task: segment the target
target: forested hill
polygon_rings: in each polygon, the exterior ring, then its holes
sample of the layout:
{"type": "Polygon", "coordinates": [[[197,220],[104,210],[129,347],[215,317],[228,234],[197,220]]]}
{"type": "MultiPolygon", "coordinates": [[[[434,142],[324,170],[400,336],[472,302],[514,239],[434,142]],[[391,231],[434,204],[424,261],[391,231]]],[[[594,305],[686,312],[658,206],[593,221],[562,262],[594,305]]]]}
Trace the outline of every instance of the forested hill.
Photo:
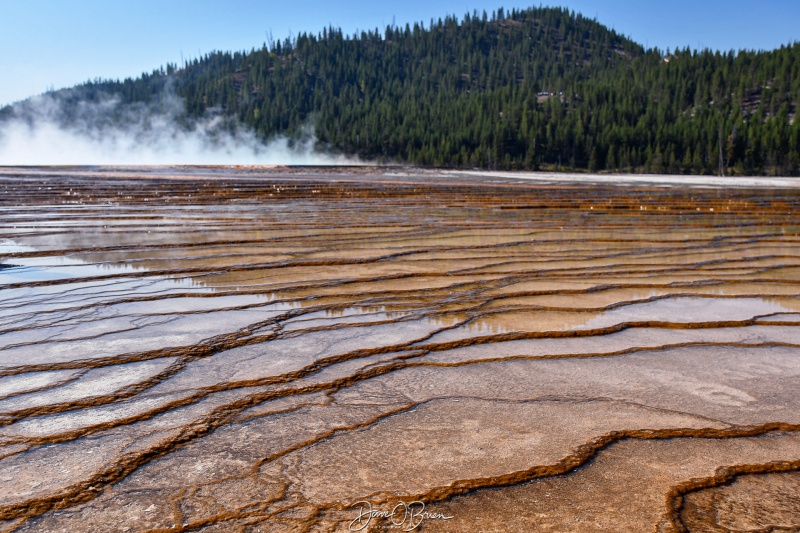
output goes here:
{"type": "MultiPolygon", "coordinates": [[[[277,134],[295,136],[311,125],[321,147],[371,160],[439,166],[508,169],[548,169],[669,173],[720,173],[797,175],[800,171],[800,124],[795,118],[800,97],[800,43],[770,52],[650,51],[594,21],[560,8],[535,8],[526,10],[446,18],[421,26],[390,27],[346,37],[339,29],[327,29],[318,35],[304,34],[245,53],[215,52],[181,66],[171,65],[135,79],[93,82],[55,94],[65,105],[64,120],[81,107],[73,104],[116,96],[124,103],[142,106],[161,97],[167,91],[184,99],[186,113],[178,119],[186,123],[215,111],[251,127],[265,140],[277,134]]],[[[4,117],[25,114],[24,103],[0,111],[4,117]]]]}

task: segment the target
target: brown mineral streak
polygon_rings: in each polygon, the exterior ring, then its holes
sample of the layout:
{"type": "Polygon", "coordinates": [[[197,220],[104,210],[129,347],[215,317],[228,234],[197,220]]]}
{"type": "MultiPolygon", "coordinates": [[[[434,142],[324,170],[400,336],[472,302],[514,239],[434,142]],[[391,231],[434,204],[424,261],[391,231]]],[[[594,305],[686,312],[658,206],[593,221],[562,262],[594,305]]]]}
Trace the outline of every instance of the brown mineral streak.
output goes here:
{"type": "MultiPolygon", "coordinates": [[[[698,188],[537,183],[520,179],[407,169],[154,167],[150,168],[0,169],[0,530],[187,531],[347,530],[362,500],[383,511],[400,502],[419,501],[453,516],[454,522],[430,519],[417,526],[422,531],[597,530],[612,522],[617,530],[691,531],[716,499],[702,495],[745,477],[800,471],[800,342],[795,341],[800,320],[800,188],[698,188]],[[674,460],[659,483],[662,504],[645,494],[623,494],[647,513],[620,521],[614,509],[596,506],[604,491],[627,491],[602,476],[632,474],[617,454],[624,449],[640,468],[660,468],[647,447],[655,442],[709,456],[685,467],[674,460]],[[526,502],[539,480],[595,485],[577,495],[564,488],[548,513],[532,514],[526,502]],[[466,516],[495,497],[507,507],[466,516]],[[591,524],[576,510],[594,508],[591,524]]],[[[742,498],[752,484],[739,484],[730,497],[742,498]]],[[[368,531],[391,525],[375,517],[368,531]]]]}

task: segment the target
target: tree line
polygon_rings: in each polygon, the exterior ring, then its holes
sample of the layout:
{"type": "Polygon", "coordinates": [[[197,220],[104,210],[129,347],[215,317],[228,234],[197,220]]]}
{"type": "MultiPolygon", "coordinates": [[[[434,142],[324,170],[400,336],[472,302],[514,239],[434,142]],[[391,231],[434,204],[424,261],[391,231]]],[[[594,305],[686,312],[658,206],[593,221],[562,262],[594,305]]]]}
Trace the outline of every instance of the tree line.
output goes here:
{"type": "Polygon", "coordinates": [[[95,79],[68,92],[75,101],[98,99],[111,94],[130,106],[155,101],[166,89],[184,100],[186,123],[215,112],[230,118],[230,127],[245,123],[265,140],[277,135],[300,136],[312,124],[320,147],[377,161],[453,167],[504,169],[536,169],[693,174],[800,174],[800,123],[795,119],[800,94],[800,45],[796,43],[771,51],[649,50],[591,19],[562,8],[534,8],[454,17],[345,35],[340,29],[327,28],[318,34],[305,33],[246,52],[218,52],[121,81],[95,79]]]}

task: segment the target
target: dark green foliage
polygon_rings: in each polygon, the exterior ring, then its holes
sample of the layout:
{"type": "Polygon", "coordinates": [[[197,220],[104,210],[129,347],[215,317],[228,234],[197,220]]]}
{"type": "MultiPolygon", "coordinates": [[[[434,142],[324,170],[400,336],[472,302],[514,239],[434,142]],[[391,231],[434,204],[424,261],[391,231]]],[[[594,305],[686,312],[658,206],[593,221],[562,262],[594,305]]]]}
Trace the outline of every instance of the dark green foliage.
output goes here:
{"type": "Polygon", "coordinates": [[[87,83],[74,92],[75,98],[91,99],[100,94],[114,94],[127,104],[150,103],[167,88],[185,101],[187,121],[217,110],[253,128],[263,140],[279,134],[299,135],[305,125],[312,124],[321,146],[368,159],[441,166],[510,169],[561,169],[663,173],[798,174],[800,170],[800,123],[794,119],[800,97],[800,44],[769,52],[648,51],[594,21],[562,9],[536,8],[432,21],[428,27],[393,27],[347,36],[332,27],[317,35],[304,34],[249,53],[212,53],[178,68],[175,64],[136,79],[87,83]]]}

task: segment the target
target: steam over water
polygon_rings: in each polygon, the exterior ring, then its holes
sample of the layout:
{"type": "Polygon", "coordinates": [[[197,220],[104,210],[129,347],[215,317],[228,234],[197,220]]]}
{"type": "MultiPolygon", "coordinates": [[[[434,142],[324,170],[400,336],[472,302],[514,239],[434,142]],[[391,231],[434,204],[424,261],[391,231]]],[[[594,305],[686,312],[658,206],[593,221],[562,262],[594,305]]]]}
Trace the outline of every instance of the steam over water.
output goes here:
{"type": "Polygon", "coordinates": [[[0,531],[387,531],[391,511],[400,530],[453,531],[766,531],[800,529],[800,188],[629,185],[625,187],[414,171],[393,174],[375,169],[152,168],[50,169],[0,170],[0,531]]]}
{"type": "Polygon", "coordinates": [[[122,105],[116,97],[100,97],[95,101],[71,99],[69,90],[33,98],[15,105],[11,117],[0,121],[0,165],[159,165],[168,164],[191,165],[311,165],[358,164],[357,159],[320,152],[311,125],[296,139],[277,137],[265,142],[257,138],[254,132],[211,110],[204,118],[188,120],[185,115],[183,100],[166,92],[149,104],[122,105]]]}

